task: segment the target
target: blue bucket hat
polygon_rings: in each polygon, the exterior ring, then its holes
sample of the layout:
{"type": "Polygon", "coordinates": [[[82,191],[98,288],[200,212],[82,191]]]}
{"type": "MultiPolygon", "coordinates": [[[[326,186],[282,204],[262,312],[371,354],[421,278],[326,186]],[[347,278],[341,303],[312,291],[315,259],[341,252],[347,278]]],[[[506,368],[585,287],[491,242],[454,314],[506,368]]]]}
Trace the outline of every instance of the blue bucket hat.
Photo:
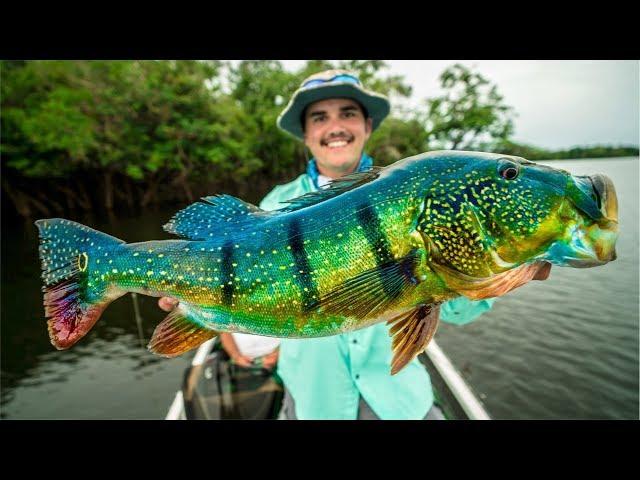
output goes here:
{"type": "Polygon", "coordinates": [[[372,130],[375,130],[390,112],[390,104],[387,98],[383,95],[364,89],[358,77],[349,71],[333,69],[325,71],[312,75],[303,81],[300,87],[294,93],[286,108],[282,111],[277,120],[278,127],[303,141],[304,137],[301,120],[301,116],[307,106],[318,101],[333,98],[350,98],[360,103],[367,111],[372,120],[372,130]]]}

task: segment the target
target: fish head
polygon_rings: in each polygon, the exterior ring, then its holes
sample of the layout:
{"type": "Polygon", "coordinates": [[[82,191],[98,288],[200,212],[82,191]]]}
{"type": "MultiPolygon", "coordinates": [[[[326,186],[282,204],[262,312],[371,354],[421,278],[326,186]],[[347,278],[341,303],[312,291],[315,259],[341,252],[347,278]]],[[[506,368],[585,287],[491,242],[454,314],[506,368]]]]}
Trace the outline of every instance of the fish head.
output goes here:
{"type": "MultiPolygon", "coordinates": [[[[618,233],[618,209],[616,192],[612,181],[605,175],[575,176],[566,171],[534,163],[520,157],[472,152],[448,152],[442,154],[442,161],[432,166],[417,227],[424,239],[432,263],[467,279],[489,278],[527,264],[590,267],[604,264],[616,259],[615,245],[618,233]]],[[[545,272],[531,269],[529,279],[548,275],[548,267],[545,272]]]]}

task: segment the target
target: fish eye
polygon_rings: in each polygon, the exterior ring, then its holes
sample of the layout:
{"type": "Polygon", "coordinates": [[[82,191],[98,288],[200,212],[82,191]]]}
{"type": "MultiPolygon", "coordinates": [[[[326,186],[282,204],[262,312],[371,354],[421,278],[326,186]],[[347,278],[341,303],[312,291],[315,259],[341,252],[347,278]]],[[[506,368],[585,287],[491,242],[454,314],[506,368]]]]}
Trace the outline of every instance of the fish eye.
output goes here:
{"type": "Polygon", "coordinates": [[[498,172],[502,178],[508,180],[512,180],[518,177],[519,171],[518,165],[510,161],[506,161],[499,166],[498,172]]]}

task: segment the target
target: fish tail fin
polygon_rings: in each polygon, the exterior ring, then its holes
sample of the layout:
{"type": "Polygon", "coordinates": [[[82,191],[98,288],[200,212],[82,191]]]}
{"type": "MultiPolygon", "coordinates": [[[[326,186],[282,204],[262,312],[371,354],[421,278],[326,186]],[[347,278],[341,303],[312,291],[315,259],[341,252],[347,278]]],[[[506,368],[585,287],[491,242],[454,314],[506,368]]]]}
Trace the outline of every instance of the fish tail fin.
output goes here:
{"type": "Polygon", "coordinates": [[[45,311],[51,343],[59,350],[67,349],[77,342],[92,328],[108,304],[125,293],[106,282],[94,278],[90,280],[91,261],[99,251],[111,249],[125,243],[123,241],[80,224],[65,219],[44,219],[35,222],[40,235],[39,254],[41,261],[45,311]]]}

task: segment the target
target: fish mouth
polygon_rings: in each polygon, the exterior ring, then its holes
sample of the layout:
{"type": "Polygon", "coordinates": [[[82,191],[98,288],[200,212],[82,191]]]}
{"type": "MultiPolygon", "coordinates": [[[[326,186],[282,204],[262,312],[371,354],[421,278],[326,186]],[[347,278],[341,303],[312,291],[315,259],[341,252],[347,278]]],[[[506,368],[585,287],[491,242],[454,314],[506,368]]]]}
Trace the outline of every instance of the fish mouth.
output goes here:
{"type": "Polygon", "coordinates": [[[558,241],[551,246],[546,256],[551,263],[578,268],[586,268],[602,265],[615,260],[617,256],[615,246],[618,234],[618,203],[616,191],[613,183],[610,178],[602,174],[596,174],[591,176],[579,177],[573,177],[576,188],[570,196],[570,200],[582,214],[582,219],[576,223],[569,231],[569,241],[558,241]]]}
{"type": "Polygon", "coordinates": [[[610,222],[618,223],[618,204],[616,192],[614,185],[610,178],[602,174],[597,174],[589,176],[576,176],[572,177],[573,183],[569,188],[568,197],[577,208],[583,213],[606,228],[610,222]]]}
{"type": "Polygon", "coordinates": [[[600,210],[603,215],[608,221],[618,223],[618,202],[615,188],[613,183],[610,178],[602,174],[598,174],[588,177],[592,184],[594,192],[597,198],[597,202],[600,210]]]}

